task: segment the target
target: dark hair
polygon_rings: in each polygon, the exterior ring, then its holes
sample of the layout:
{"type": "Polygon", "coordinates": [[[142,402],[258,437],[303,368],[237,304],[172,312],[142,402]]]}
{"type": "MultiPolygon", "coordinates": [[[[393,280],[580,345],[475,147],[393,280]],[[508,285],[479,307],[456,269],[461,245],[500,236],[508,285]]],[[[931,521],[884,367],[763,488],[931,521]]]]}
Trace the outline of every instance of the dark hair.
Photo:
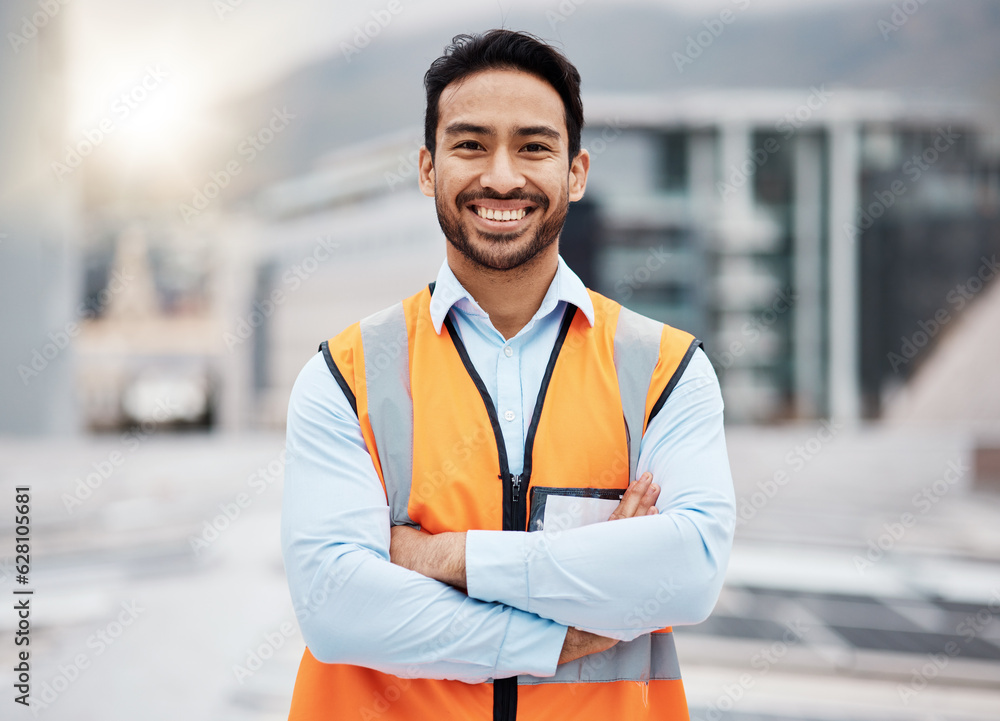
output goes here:
{"type": "Polygon", "coordinates": [[[434,155],[440,95],[449,84],[481,71],[493,69],[507,69],[520,70],[534,75],[548,82],[557,92],[563,101],[568,134],[570,162],[581,149],[581,130],[584,122],[582,101],[580,95],[580,74],[562,53],[531,34],[502,29],[494,29],[480,35],[463,34],[455,36],[443,55],[433,62],[424,77],[427,100],[425,119],[425,147],[434,155]]]}

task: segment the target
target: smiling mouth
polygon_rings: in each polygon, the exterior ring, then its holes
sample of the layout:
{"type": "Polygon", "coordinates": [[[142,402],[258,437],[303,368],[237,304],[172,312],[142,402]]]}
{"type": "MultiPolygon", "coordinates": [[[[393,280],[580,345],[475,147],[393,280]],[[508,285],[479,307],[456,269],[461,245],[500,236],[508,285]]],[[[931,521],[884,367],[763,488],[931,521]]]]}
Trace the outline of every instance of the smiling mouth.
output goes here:
{"type": "Polygon", "coordinates": [[[503,223],[503,222],[512,223],[519,221],[535,210],[535,207],[524,207],[508,209],[490,208],[474,204],[469,206],[469,209],[483,219],[503,223]]]}

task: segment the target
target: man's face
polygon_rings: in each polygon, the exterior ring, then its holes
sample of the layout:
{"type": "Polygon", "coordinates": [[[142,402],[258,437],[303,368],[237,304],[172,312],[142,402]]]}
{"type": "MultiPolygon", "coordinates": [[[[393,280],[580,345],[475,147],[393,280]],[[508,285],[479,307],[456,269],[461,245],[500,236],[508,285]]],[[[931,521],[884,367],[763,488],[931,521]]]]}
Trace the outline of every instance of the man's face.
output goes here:
{"type": "Polygon", "coordinates": [[[440,225],[451,245],[476,266],[497,270],[509,270],[527,263],[558,240],[570,202],[579,200],[584,194],[589,158],[584,150],[570,164],[564,106],[558,92],[544,80],[518,70],[488,70],[469,76],[446,87],[440,98],[434,160],[425,147],[420,150],[420,186],[425,195],[434,197],[440,225]]]}

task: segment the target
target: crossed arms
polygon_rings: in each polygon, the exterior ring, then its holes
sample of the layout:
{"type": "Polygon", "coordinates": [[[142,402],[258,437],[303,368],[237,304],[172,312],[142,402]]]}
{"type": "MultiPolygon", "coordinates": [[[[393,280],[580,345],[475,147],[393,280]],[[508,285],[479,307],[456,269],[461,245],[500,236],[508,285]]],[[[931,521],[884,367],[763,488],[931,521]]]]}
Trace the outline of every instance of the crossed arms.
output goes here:
{"type": "MultiPolygon", "coordinates": [[[[467,579],[465,553],[466,532],[451,532],[432,534],[406,526],[396,526],[391,529],[390,559],[393,563],[467,592],[467,579]]],[[[653,481],[651,473],[647,472],[630,485],[608,520],[618,520],[632,517],[658,514],[656,503],[660,489],[653,481]]],[[[558,661],[559,665],[590,654],[601,652],[613,646],[618,640],[570,627],[568,631],[558,661]]]]}
{"type": "Polygon", "coordinates": [[[698,623],[711,612],[725,573],[734,526],[734,499],[722,427],[722,400],[707,356],[698,350],[669,399],[643,436],[638,473],[650,472],[659,487],[657,498],[646,498],[637,484],[619,507],[621,520],[553,533],[475,531],[429,538],[412,529],[390,532],[387,502],[353,412],[319,355],[306,364],[295,385],[290,403],[281,546],[293,602],[308,648],[320,661],[368,666],[397,676],[457,679],[472,682],[523,674],[552,676],[557,664],[669,625],[698,623]]]}

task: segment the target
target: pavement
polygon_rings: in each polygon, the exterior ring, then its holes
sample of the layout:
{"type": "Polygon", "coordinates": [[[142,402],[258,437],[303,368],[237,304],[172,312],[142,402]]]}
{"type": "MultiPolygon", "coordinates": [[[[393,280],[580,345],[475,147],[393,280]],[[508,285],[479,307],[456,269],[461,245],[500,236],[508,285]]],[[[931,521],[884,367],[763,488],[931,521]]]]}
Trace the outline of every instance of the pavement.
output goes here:
{"type": "Polygon", "coordinates": [[[974,491],[972,457],[974,438],[963,432],[932,427],[902,428],[874,425],[851,428],[820,424],[769,429],[735,428],[726,431],[736,489],[739,524],[725,587],[713,615],[702,625],[675,629],[693,717],[715,721],[792,720],[1000,719],[1000,497],[974,491]]]}
{"type": "MultiPolygon", "coordinates": [[[[767,429],[736,427],[726,431],[741,520],[725,586],[712,618],[701,625],[674,629],[693,718],[708,721],[963,721],[1000,719],[1000,497],[974,491],[969,434],[938,428],[843,427],[829,422],[767,429]]],[[[278,542],[283,437],[150,434],[140,438],[107,437],[60,440],[0,439],[0,498],[12,499],[14,485],[32,485],[32,695],[46,703],[36,716],[55,720],[272,721],[285,718],[302,646],[286,589],[278,542]]],[[[0,685],[12,695],[15,615],[5,609],[0,623],[0,685]]],[[[0,517],[0,594],[15,588],[11,513],[0,517]]],[[[35,718],[35,714],[4,699],[4,718],[35,718]]]]}

